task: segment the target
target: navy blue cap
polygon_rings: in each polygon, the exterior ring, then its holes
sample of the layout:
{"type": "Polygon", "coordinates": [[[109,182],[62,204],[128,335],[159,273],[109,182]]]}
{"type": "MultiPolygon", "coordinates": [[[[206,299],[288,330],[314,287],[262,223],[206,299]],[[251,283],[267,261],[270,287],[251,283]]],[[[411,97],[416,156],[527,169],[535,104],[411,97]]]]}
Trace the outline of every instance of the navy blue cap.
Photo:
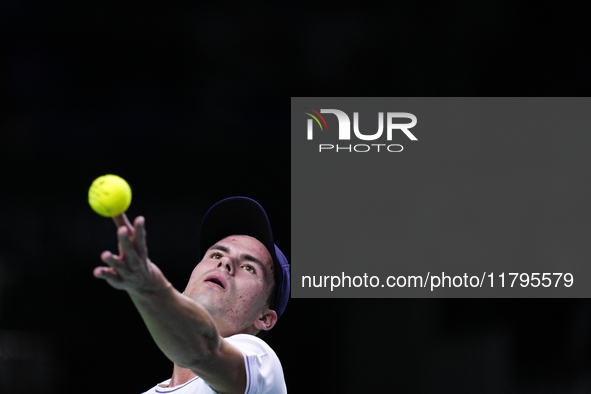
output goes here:
{"type": "Polygon", "coordinates": [[[266,213],[260,204],[253,199],[238,196],[227,198],[216,203],[206,212],[201,225],[198,250],[201,259],[210,247],[225,237],[232,235],[246,235],[254,237],[266,247],[273,259],[275,272],[276,295],[274,309],[279,319],[285,309],[290,295],[290,268],[288,260],[279,248],[275,245],[270,223],[266,213]]]}

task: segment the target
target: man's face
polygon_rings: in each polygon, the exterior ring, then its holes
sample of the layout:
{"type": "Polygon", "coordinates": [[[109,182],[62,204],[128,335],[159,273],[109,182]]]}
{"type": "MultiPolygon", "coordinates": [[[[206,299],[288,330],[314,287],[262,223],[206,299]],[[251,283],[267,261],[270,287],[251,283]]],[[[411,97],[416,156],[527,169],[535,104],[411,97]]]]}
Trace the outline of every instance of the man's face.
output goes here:
{"type": "Polygon", "coordinates": [[[201,304],[213,317],[222,336],[230,335],[242,332],[248,332],[253,324],[268,308],[267,302],[273,283],[273,262],[270,253],[262,243],[253,237],[242,235],[232,235],[221,240],[209,248],[201,262],[195,267],[185,290],[184,294],[201,304]]]}

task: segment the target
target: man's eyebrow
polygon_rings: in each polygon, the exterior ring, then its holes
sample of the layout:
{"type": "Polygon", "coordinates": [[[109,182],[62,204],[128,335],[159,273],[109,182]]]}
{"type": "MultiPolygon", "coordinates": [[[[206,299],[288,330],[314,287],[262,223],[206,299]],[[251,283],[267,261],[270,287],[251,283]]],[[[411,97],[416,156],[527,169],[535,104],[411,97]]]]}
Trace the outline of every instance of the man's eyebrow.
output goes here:
{"type": "Polygon", "coordinates": [[[222,245],[218,245],[216,244],[209,248],[209,250],[216,249],[216,250],[220,250],[224,252],[229,253],[229,248],[226,247],[222,245]]]}

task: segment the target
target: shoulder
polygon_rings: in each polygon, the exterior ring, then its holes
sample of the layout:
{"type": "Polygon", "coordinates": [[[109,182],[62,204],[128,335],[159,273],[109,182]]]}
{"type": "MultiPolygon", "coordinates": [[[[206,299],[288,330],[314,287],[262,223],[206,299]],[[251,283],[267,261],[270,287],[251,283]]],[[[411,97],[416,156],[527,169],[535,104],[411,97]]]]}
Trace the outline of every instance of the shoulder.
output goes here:
{"type": "Polygon", "coordinates": [[[238,334],[224,339],[240,350],[244,356],[245,365],[247,376],[247,389],[245,393],[251,394],[258,393],[286,393],[285,383],[282,366],[279,359],[276,354],[266,342],[255,336],[247,334],[238,334]]]}

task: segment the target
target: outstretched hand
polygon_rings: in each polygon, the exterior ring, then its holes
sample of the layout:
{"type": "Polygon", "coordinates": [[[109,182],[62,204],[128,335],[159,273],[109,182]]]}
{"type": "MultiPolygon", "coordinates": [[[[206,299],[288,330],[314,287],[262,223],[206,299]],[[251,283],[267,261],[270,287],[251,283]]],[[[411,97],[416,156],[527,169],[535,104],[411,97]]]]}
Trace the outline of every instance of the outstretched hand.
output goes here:
{"type": "Polygon", "coordinates": [[[101,260],[109,266],[95,267],[93,273],[95,277],[106,280],[112,287],[131,292],[138,292],[151,293],[168,287],[169,283],[158,267],[149,260],[146,241],[145,220],[142,216],[137,217],[132,225],[124,213],[113,218],[117,227],[117,232],[119,251],[119,255],[115,255],[108,251],[104,251],[101,255],[101,260]]]}

